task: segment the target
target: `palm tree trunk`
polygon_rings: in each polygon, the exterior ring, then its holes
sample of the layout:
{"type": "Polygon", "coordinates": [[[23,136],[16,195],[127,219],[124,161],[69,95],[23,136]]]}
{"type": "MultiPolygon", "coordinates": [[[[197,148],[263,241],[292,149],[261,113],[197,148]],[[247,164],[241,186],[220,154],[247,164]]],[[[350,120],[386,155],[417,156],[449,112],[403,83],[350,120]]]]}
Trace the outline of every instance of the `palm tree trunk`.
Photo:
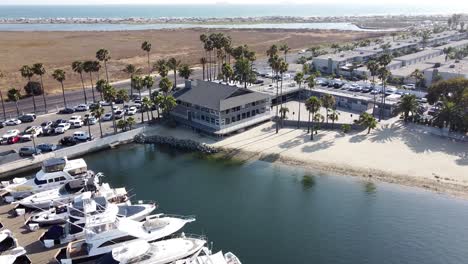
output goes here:
{"type": "MultiPolygon", "coordinates": [[[[280,109],[282,109],[283,101],[282,93],[283,81],[283,74],[281,74],[281,79],[282,77],[281,82],[281,87],[280,96],[281,98],[280,109]]],[[[283,128],[283,118],[281,118],[281,128],[283,128]]]]}
{"type": "Polygon", "coordinates": [[[88,120],[88,124],[87,122],[88,129],[88,133],[91,140],[91,127],[90,129],[91,126],[89,122],[89,118],[88,120]]]}
{"type": "Polygon", "coordinates": [[[20,113],[19,112],[18,101],[15,101],[15,104],[17,112],[17,117],[19,117],[20,113]]]}
{"type": "Polygon", "coordinates": [[[299,91],[298,96],[299,94],[298,103],[299,101],[298,105],[299,109],[298,107],[298,120],[297,127],[300,128],[300,121],[301,115],[300,117],[301,107],[301,85],[299,82],[299,91]]]}
{"type": "Polygon", "coordinates": [[[311,114],[309,111],[308,120],[308,128],[307,133],[310,133],[310,129],[311,125],[310,127],[311,119],[311,114]]]}
{"type": "Polygon", "coordinates": [[[329,125],[328,120],[328,116],[329,110],[330,109],[326,108],[326,125],[328,129],[328,123],[329,125]]]}
{"type": "MultiPolygon", "coordinates": [[[[315,128],[314,129],[315,125],[315,123],[312,119],[311,135],[311,140],[315,139],[314,138],[313,136],[315,128]]],[[[313,116],[315,116],[315,112],[313,112],[313,116]]]]}
{"type": "Polygon", "coordinates": [[[47,104],[45,94],[45,90],[43,84],[43,79],[42,75],[40,75],[41,87],[42,91],[42,95],[44,103],[45,113],[49,112],[47,110],[47,104]]]}
{"type": "Polygon", "coordinates": [[[87,103],[87,97],[86,93],[85,86],[83,78],[82,73],[80,73],[80,76],[82,84],[83,91],[85,102],[86,105],[87,103]]]}
{"type": "Polygon", "coordinates": [[[151,75],[151,71],[150,60],[150,53],[148,50],[147,55],[148,69],[148,76],[151,75]]]}
{"type": "Polygon", "coordinates": [[[172,87],[176,88],[177,84],[177,71],[178,70],[174,69],[174,86],[172,87]]]}
{"type": "Polygon", "coordinates": [[[64,108],[67,108],[67,105],[65,95],[64,86],[62,81],[61,83],[62,91],[64,103],[64,108]]]}
{"type": "MultiPolygon", "coordinates": [[[[149,93],[149,97],[151,101],[152,103],[153,101],[152,96],[152,92],[151,87],[148,87],[149,93]]],[[[154,119],[153,111],[151,109],[151,119],[154,119]]],[[[148,118],[149,120],[149,117],[148,118]]]]}
{"type": "Polygon", "coordinates": [[[203,67],[202,71],[203,69],[202,77],[203,75],[203,80],[205,80],[205,64],[202,64],[202,69],[203,67]]]}
{"type": "Polygon", "coordinates": [[[98,122],[99,120],[100,133],[101,139],[103,137],[102,126],[101,121],[101,117],[99,117],[98,122]]]}
{"type": "Polygon", "coordinates": [[[276,98],[276,121],[275,119],[276,123],[276,135],[279,131],[279,127],[278,116],[279,111],[278,106],[279,105],[278,102],[279,90],[278,83],[277,81],[276,98]]]}
{"type": "Polygon", "coordinates": [[[106,74],[106,79],[108,83],[109,81],[109,79],[107,65],[107,61],[104,61],[104,63],[106,74]]]}
{"type": "Polygon", "coordinates": [[[111,105],[112,117],[113,124],[114,134],[118,133],[117,132],[117,129],[115,117],[115,111],[113,105],[114,107],[114,103],[115,102],[111,101],[111,105]]]}
{"type": "Polygon", "coordinates": [[[92,73],[90,73],[90,77],[92,92],[93,102],[96,102],[95,97],[94,86],[92,77],[92,73]]]}
{"type": "MultiPolygon", "coordinates": [[[[144,116],[143,105],[140,104],[141,119],[141,123],[144,123],[144,116]]],[[[141,90],[139,90],[139,97],[142,98],[141,95],[141,90]]]]}
{"type": "MultiPolygon", "coordinates": [[[[33,88],[32,91],[32,96],[33,108],[33,112],[35,113],[37,112],[35,98],[35,92],[33,88]]],[[[31,78],[28,78],[28,85],[31,81],[31,78]]]]}
{"type": "Polygon", "coordinates": [[[1,91],[0,92],[0,99],[2,104],[3,116],[4,118],[2,119],[6,120],[6,112],[4,104],[3,95],[1,91]]]}
{"type": "Polygon", "coordinates": [[[148,106],[146,113],[147,111],[147,115],[148,121],[149,123],[150,118],[149,111],[150,113],[150,109],[148,106]]]}

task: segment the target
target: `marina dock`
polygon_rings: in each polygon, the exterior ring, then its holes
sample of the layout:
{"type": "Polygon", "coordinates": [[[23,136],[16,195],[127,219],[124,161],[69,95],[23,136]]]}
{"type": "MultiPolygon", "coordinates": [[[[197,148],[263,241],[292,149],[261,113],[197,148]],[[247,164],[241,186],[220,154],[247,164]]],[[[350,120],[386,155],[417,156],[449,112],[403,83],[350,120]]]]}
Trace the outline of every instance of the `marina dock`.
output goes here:
{"type": "Polygon", "coordinates": [[[31,214],[27,212],[25,215],[17,216],[14,211],[15,205],[0,203],[0,222],[3,226],[2,230],[7,229],[13,232],[14,237],[17,239],[20,246],[25,248],[27,255],[33,264],[57,263],[54,257],[61,247],[60,245],[49,249],[45,248],[38,238],[47,230],[47,227],[41,227],[36,231],[30,231],[25,222],[31,214]]]}

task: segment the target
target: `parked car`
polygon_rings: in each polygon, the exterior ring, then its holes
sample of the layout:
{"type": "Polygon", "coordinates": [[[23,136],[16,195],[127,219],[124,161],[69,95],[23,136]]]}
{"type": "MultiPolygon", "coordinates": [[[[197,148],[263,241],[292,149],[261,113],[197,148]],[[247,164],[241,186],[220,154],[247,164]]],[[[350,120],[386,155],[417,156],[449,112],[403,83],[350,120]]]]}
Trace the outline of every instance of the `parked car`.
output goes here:
{"type": "Polygon", "coordinates": [[[136,100],[141,100],[141,97],[137,94],[135,94],[131,96],[131,100],[135,101],[136,100]]]}
{"type": "Polygon", "coordinates": [[[70,130],[70,123],[62,123],[58,125],[55,129],[55,133],[60,134],[65,133],[69,128],[70,130]]]}
{"type": "Polygon", "coordinates": [[[129,107],[126,111],[126,115],[127,115],[131,116],[136,114],[137,112],[137,108],[133,106],[129,107]]]}
{"type": "Polygon", "coordinates": [[[401,86],[405,89],[414,90],[416,88],[415,84],[405,84],[401,86]]]}
{"type": "Polygon", "coordinates": [[[99,104],[102,106],[109,106],[112,104],[110,102],[104,101],[99,101],[99,104]]]}
{"type": "Polygon", "coordinates": [[[78,140],[77,140],[72,136],[66,136],[62,138],[59,142],[60,145],[67,146],[71,146],[75,145],[79,143],[78,140]]]}
{"type": "Polygon", "coordinates": [[[21,139],[19,135],[15,136],[12,136],[8,138],[7,139],[7,144],[14,144],[20,142],[21,139]]]}
{"type": "Polygon", "coordinates": [[[35,134],[33,135],[38,136],[42,134],[43,130],[41,126],[33,126],[28,128],[23,131],[27,134],[35,134]]]}
{"type": "Polygon", "coordinates": [[[91,110],[96,108],[100,106],[100,104],[98,103],[92,103],[89,105],[89,109],[91,109],[91,110]]]}
{"type": "Polygon", "coordinates": [[[102,118],[103,121],[108,121],[112,120],[112,113],[106,113],[102,118]]]}
{"type": "Polygon", "coordinates": [[[18,118],[21,122],[25,123],[29,122],[33,122],[36,118],[36,115],[34,114],[25,114],[23,115],[18,118]]]}
{"type": "Polygon", "coordinates": [[[72,108],[66,108],[62,109],[57,113],[62,114],[71,114],[75,112],[76,111],[72,108]]]}
{"type": "Polygon", "coordinates": [[[14,130],[10,130],[5,133],[2,137],[5,138],[10,138],[8,137],[16,136],[20,134],[20,131],[17,129],[12,129],[14,130]]]}
{"type": "Polygon", "coordinates": [[[74,128],[78,128],[82,127],[84,123],[82,122],[84,121],[78,120],[74,121],[69,122],[70,126],[74,128]]]}
{"type": "Polygon", "coordinates": [[[51,121],[47,121],[42,123],[41,124],[42,129],[46,129],[52,126],[53,124],[53,122],[51,121]]]}
{"type": "Polygon", "coordinates": [[[116,111],[120,110],[119,106],[115,105],[112,107],[114,111],[116,111]]]}
{"type": "Polygon", "coordinates": [[[89,106],[85,104],[80,104],[76,106],[75,106],[74,110],[78,112],[88,111],[89,110],[89,106]]]}
{"type": "Polygon", "coordinates": [[[21,147],[18,152],[21,157],[28,156],[37,155],[41,153],[41,151],[40,149],[28,146],[26,147],[21,147]]]}
{"type": "Polygon", "coordinates": [[[93,116],[89,116],[91,117],[86,117],[84,120],[84,125],[93,125],[97,123],[99,121],[93,116]]]}
{"type": "Polygon", "coordinates": [[[16,119],[9,119],[4,122],[6,124],[4,125],[11,126],[18,125],[22,123],[20,120],[16,119]]]}
{"type": "Polygon", "coordinates": [[[94,137],[87,132],[79,131],[73,133],[73,138],[79,141],[86,141],[94,139],[92,138],[94,137]]]}
{"type": "Polygon", "coordinates": [[[41,152],[51,152],[56,150],[57,148],[58,147],[54,144],[48,143],[45,143],[37,145],[37,148],[41,150],[41,152]]]}
{"type": "Polygon", "coordinates": [[[55,129],[59,125],[63,123],[68,123],[68,121],[64,119],[57,119],[52,125],[51,127],[55,129]]]}
{"type": "Polygon", "coordinates": [[[50,136],[55,135],[55,128],[54,128],[50,126],[51,127],[47,127],[43,129],[43,131],[42,135],[45,136],[50,136]]]}
{"type": "Polygon", "coordinates": [[[123,118],[124,114],[124,111],[122,110],[119,110],[115,111],[115,119],[119,119],[123,118]]]}

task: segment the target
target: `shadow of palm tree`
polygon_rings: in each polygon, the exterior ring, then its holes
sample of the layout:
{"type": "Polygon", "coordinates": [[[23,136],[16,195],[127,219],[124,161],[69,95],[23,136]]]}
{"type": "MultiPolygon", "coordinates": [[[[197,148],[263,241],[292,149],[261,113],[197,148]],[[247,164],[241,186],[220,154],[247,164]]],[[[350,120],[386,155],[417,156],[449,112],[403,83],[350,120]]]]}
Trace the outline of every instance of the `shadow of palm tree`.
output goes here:
{"type": "Polygon", "coordinates": [[[353,136],[349,139],[350,144],[351,143],[359,143],[363,141],[365,138],[366,140],[366,135],[362,134],[357,134],[353,136]]]}
{"type": "Polygon", "coordinates": [[[377,129],[374,130],[371,135],[369,139],[370,141],[375,142],[382,143],[389,142],[398,137],[401,135],[401,131],[402,127],[398,125],[394,124],[390,125],[386,124],[377,129]]]}
{"type": "Polygon", "coordinates": [[[276,153],[272,153],[267,155],[262,156],[259,160],[267,162],[271,162],[272,163],[278,160],[279,160],[280,156],[280,154],[276,153]]]}
{"type": "Polygon", "coordinates": [[[334,145],[334,142],[330,140],[329,141],[325,141],[316,143],[313,145],[308,146],[304,146],[302,149],[303,152],[312,153],[310,152],[315,152],[321,150],[326,149],[334,145]]]}
{"type": "Polygon", "coordinates": [[[302,140],[297,138],[295,139],[281,143],[280,145],[279,143],[279,147],[283,149],[288,149],[296,147],[304,143],[304,140],[302,140]]]}
{"type": "Polygon", "coordinates": [[[269,132],[276,129],[276,124],[272,124],[271,126],[265,127],[260,130],[263,132],[269,132]]]}

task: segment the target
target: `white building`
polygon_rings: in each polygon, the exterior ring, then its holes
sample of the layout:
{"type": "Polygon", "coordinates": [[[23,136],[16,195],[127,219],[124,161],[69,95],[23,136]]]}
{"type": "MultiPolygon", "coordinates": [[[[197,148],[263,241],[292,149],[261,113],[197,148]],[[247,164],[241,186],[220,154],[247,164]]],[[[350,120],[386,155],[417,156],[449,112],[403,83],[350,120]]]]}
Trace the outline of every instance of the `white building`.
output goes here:
{"type": "Polygon", "coordinates": [[[401,66],[403,67],[418,63],[423,62],[438,56],[442,54],[442,51],[438,49],[426,49],[419,52],[414,53],[394,58],[394,61],[399,61],[401,62],[401,66]]]}
{"type": "Polygon", "coordinates": [[[353,63],[361,63],[370,59],[375,56],[375,52],[351,51],[343,52],[332,54],[328,54],[320,56],[314,58],[312,63],[315,68],[320,71],[324,73],[332,74],[340,70],[340,68],[353,63]]]}
{"type": "Polygon", "coordinates": [[[424,72],[426,83],[428,85],[432,84],[433,79],[438,75],[442,80],[446,80],[461,77],[468,78],[468,59],[457,61],[450,61],[442,66],[437,68],[433,68],[429,69],[424,72]]]}

